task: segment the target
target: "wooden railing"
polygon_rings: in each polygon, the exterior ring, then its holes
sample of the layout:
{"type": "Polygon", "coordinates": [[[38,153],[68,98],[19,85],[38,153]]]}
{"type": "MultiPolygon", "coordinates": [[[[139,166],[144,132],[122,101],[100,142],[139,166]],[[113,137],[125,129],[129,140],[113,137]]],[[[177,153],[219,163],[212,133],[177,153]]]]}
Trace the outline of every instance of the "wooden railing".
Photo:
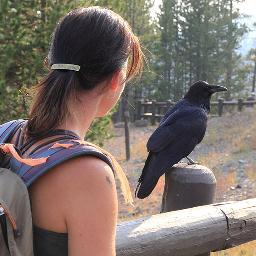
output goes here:
{"type": "Polygon", "coordinates": [[[117,256],[154,256],[158,255],[165,256],[209,256],[210,252],[224,250],[256,239],[256,198],[242,201],[212,204],[214,197],[216,186],[216,180],[214,174],[209,168],[199,165],[188,165],[180,163],[171,168],[165,175],[165,183],[161,213],[156,215],[146,217],[131,221],[120,223],[117,227],[117,238],[116,242],[117,256]]]}
{"type": "Polygon", "coordinates": [[[198,207],[150,216],[136,220],[122,223],[117,226],[117,256],[154,256],[158,255],[165,256],[186,256],[201,255],[208,252],[224,250],[256,239],[256,199],[250,199],[238,202],[228,202],[198,207]]]}
{"type": "MultiPolygon", "coordinates": [[[[136,118],[137,120],[146,119],[150,119],[152,125],[153,125],[162,118],[165,112],[166,112],[168,108],[174,105],[175,103],[170,101],[158,102],[154,100],[150,101],[144,100],[138,100],[136,104],[136,118]]],[[[222,116],[224,112],[227,107],[232,107],[236,109],[240,112],[242,111],[244,107],[252,107],[256,104],[256,100],[253,99],[247,100],[240,99],[232,101],[226,101],[222,99],[218,99],[218,101],[215,101],[211,102],[211,109],[214,111],[210,111],[215,115],[222,116]]]]}

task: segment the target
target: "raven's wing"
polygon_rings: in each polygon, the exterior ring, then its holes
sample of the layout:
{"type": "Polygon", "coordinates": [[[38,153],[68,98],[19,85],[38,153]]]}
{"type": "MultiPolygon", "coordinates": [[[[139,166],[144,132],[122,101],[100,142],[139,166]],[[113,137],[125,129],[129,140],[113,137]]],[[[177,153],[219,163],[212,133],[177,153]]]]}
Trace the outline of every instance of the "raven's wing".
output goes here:
{"type": "Polygon", "coordinates": [[[175,123],[177,115],[178,116],[180,112],[181,111],[176,111],[168,117],[166,121],[165,119],[165,124],[158,127],[153,133],[150,137],[147,143],[147,150],[149,151],[156,152],[160,151],[164,148],[170,143],[174,140],[177,135],[177,132],[175,131],[174,130],[175,127],[173,127],[175,123]]]}
{"type": "Polygon", "coordinates": [[[160,125],[162,125],[166,120],[169,116],[179,109],[180,109],[186,106],[186,105],[190,105],[190,103],[185,99],[181,99],[183,100],[180,100],[173,106],[169,108],[163,117],[160,122],[160,125]]]}
{"type": "Polygon", "coordinates": [[[154,132],[150,137],[147,143],[147,147],[148,151],[155,152],[159,152],[180,137],[186,135],[187,132],[194,134],[195,132],[195,136],[198,137],[198,144],[204,135],[206,127],[207,116],[203,109],[196,107],[187,107],[185,108],[177,110],[168,117],[154,132]]]}

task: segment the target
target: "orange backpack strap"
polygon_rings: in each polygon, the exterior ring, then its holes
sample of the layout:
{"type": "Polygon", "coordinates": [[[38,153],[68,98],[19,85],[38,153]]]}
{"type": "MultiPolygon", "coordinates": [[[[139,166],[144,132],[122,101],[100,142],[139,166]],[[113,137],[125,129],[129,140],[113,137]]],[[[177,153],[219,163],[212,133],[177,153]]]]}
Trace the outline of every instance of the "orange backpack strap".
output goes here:
{"type": "Polygon", "coordinates": [[[62,141],[59,147],[55,142],[51,145],[51,144],[44,147],[29,156],[33,159],[38,159],[47,158],[46,162],[35,166],[30,166],[26,164],[20,162],[16,159],[12,158],[10,162],[10,169],[20,176],[26,185],[29,186],[41,176],[47,172],[54,167],[70,159],[80,156],[84,156],[88,155],[97,157],[105,162],[114,170],[111,159],[104,154],[92,146],[84,145],[74,142],[71,143],[70,140],[62,141]],[[55,145],[54,147],[51,146],[55,145]]]}

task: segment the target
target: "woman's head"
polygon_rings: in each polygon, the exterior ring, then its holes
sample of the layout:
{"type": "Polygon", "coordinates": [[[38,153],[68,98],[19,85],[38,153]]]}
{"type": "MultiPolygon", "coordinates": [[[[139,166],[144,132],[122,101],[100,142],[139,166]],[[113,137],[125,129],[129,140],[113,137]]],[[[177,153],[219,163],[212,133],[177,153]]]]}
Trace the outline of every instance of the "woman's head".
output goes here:
{"type": "Polygon", "coordinates": [[[79,92],[84,91],[93,90],[104,81],[115,81],[117,74],[124,73],[124,69],[126,75],[118,76],[118,78],[123,77],[123,83],[131,78],[140,71],[142,64],[142,54],[139,42],[137,38],[132,32],[130,27],[127,22],[117,14],[110,10],[98,7],[87,7],[73,10],[60,20],[54,32],[48,56],[48,63],[51,67],[54,64],[72,64],[81,66],[79,71],[65,70],[52,70],[48,75],[37,87],[37,94],[31,109],[28,125],[28,131],[29,135],[34,136],[55,128],[67,117],[69,101],[75,99],[79,92]]]}
{"type": "Polygon", "coordinates": [[[141,54],[139,44],[137,39],[133,34],[129,25],[122,17],[110,10],[98,7],[91,7],[87,8],[76,9],[67,14],[58,24],[53,35],[52,42],[48,57],[48,61],[50,65],[57,63],[72,63],[80,66],[80,71],[76,74],[80,83],[84,89],[90,89],[100,82],[104,80],[118,70],[122,68],[129,56],[133,56],[133,62],[128,73],[128,78],[132,76],[139,69],[141,54]]]}

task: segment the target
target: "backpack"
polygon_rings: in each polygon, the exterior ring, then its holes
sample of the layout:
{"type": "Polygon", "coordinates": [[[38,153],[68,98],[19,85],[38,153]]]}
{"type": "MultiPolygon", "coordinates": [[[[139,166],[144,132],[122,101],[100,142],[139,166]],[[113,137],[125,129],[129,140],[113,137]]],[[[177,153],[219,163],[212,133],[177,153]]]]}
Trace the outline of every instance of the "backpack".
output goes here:
{"type": "Polygon", "coordinates": [[[81,142],[78,137],[66,134],[64,130],[54,131],[46,136],[60,135],[33,149],[29,155],[29,159],[22,159],[22,151],[34,144],[32,139],[26,146],[15,147],[14,145],[5,143],[27,122],[21,119],[11,121],[0,126],[0,147],[2,152],[0,160],[0,256],[33,256],[33,239],[31,210],[29,197],[27,188],[42,175],[55,166],[67,160],[78,156],[87,155],[92,155],[103,160],[113,169],[112,161],[108,156],[90,144],[81,142]]]}

